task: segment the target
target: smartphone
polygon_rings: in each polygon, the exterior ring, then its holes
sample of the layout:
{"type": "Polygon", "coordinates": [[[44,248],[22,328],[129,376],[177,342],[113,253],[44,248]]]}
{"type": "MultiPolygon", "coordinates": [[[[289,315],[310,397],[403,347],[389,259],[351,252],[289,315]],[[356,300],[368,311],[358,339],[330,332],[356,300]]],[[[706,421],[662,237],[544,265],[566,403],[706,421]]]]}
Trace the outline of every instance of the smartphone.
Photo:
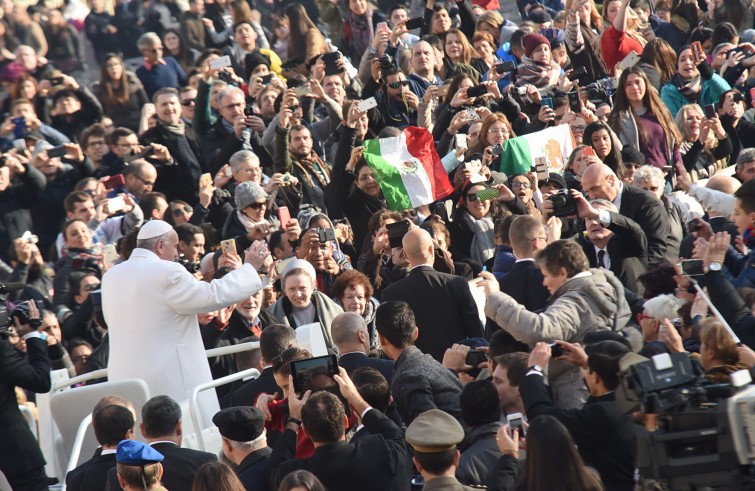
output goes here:
{"type": "Polygon", "coordinates": [[[269,85],[271,82],[273,75],[274,74],[270,73],[269,74],[262,76],[262,84],[265,85],[269,85]]]}
{"type": "Polygon", "coordinates": [[[425,24],[425,19],[422,17],[418,17],[407,20],[405,25],[406,29],[410,31],[413,30],[425,27],[426,23],[425,24]]]}
{"type": "Polygon", "coordinates": [[[385,31],[390,31],[390,29],[388,26],[387,22],[379,22],[376,26],[376,32],[385,31]]]}
{"type": "Polygon", "coordinates": [[[535,157],[535,169],[536,175],[538,180],[545,180],[549,178],[549,170],[546,157],[535,157]]]}
{"type": "Polygon", "coordinates": [[[437,92],[439,97],[446,97],[448,93],[450,86],[451,85],[442,85],[438,87],[438,92],[437,92]]]}
{"type": "Polygon", "coordinates": [[[467,97],[471,98],[474,97],[480,97],[488,92],[487,86],[483,84],[480,84],[467,89],[467,97]]]}
{"type": "Polygon", "coordinates": [[[333,377],[339,373],[336,355],[326,355],[307,359],[292,361],[290,366],[294,390],[297,394],[301,394],[309,390],[313,392],[321,390],[335,389],[339,386],[333,377]]]}
{"type": "Polygon", "coordinates": [[[584,148],[583,147],[581,156],[583,157],[596,156],[595,152],[593,147],[589,146],[588,146],[584,148]]]}
{"type": "Polygon", "coordinates": [[[235,239],[231,238],[231,239],[222,240],[220,246],[221,244],[221,249],[223,254],[228,255],[238,255],[235,239]]]}
{"type": "Polygon", "coordinates": [[[508,61],[503,63],[495,65],[495,69],[498,74],[501,74],[514,71],[516,67],[513,61],[508,61]]]}
{"type": "Polygon", "coordinates": [[[302,97],[309,93],[310,93],[310,86],[308,83],[294,88],[294,92],[297,97],[302,97]]]}
{"type": "Polygon", "coordinates": [[[700,58],[704,55],[704,53],[701,42],[700,41],[696,41],[692,43],[691,44],[691,48],[693,52],[695,59],[696,60],[700,58]]]}
{"type": "Polygon", "coordinates": [[[558,344],[554,342],[549,345],[551,349],[551,357],[553,358],[557,358],[564,355],[565,354],[565,350],[558,344]]]}
{"type": "Polygon", "coordinates": [[[283,274],[283,272],[288,264],[293,261],[297,259],[296,255],[291,257],[275,262],[275,269],[279,277],[283,274]]]}
{"type": "Polygon", "coordinates": [[[244,109],[244,116],[247,118],[254,116],[254,110],[252,106],[251,105],[247,105],[244,109]]]}
{"type": "Polygon", "coordinates": [[[682,267],[682,271],[684,275],[691,276],[702,276],[704,273],[703,265],[703,261],[698,259],[693,259],[689,260],[685,260],[681,262],[682,267]]]}
{"type": "Polygon", "coordinates": [[[18,138],[20,139],[14,139],[13,142],[13,148],[18,152],[24,153],[27,149],[26,141],[22,138],[18,138]]]}
{"type": "Polygon", "coordinates": [[[226,55],[214,60],[210,62],[210,68],[213,70],[217,70],[226,67],[232,66],[230,56],[226,55]]]}
{"type": "Polygon", "coordinates": [[[698,221],[698,219],[692,219],[687,222],[687,229],[690,234],[698,231],[700,227],[700,225],[698,221]]]}
{"type": "Polygon", "coordinates": [[[200,176],[199,182],[199,186],[201,190],[202,189],[212,185],[213,181],[212,177],[210,173],[205,173],[200,176]]]}
{"type": "Polygon", "coordinates": [[[408,221],[402,220],[397,222],[388,224],[386,225],[386,229],[388,234],[390,247],[393,248],[402,247],[402,242],[403,238],[409,230],[410,225],[408,221]]]}
{"type": "Polygon", "coordinates": [[[120,258],[116,248],[115,244],[111,243],[106,245],[103,250],[103,254],[105,263],[108,267],[112,267],[116,262],[120,258]]]}
{"type": "Polygon", "coordinates": [[[321,244],[327,243],[327,242],[336,240],[335,231],[333,228],[318,228],[318,239],[321,244]]]}
{"type": "Polygon", "coordinates": [[[154,148],[150,145],[146,145],[141,152],[128,154],[123,157],[124,163],[129,164],[137,160],[145,158],[151,156],[154,152],[154,148]]]}
{"type": "Polygon", "coordinates": [[[541,106],[547,106],[553,109],[553,105],[552,98],[550,97],[543,97],[541,101],[541,106]]]}
{"type": "Polygon", "coordinates": [[[26,133],[26,122],[24,117],[15,117],[10,120],[14,126],[13,131],[14,139],[18,139],[23,138],[26,133]]]}
{"type": "Polygon", "coordinates": [[[109,199],[107,203],[107,207],[110,214],[115,213],[122,211],[126,206],[124,198],[121,196],[116,196],[116,197],[109,199]]]}
{"type": "Polygon", "coordinates": [[[104,187],[109,190],[117,188],[125,185],[125,177],[121,174],[117,174],[110,177],[103,182],[104,187]]]}
{"type": "Polygon", "coordinates": [[[457,133],[454,138],[455,138],[455,145],[457,149],[468,149],[467,136],[466,134],[461,133],[457,133]]]}
{"type": "Polygon", "coordinates": [[[224,173],[226,177],[230,178],[233,177],[233,170],[231,166],[229,164],[225,169],[224,173]]]}
{"type": "Polygon", "coordinates": [[[586,75],[587,71],[585,67],[579,66],[581,67],[574,68],[569,75],[569,79],[573,81],[578,79],[586,75]]]}
{"type": "Polygon", "coordinates": [[[465,365],[470,365],[476,367],[481,364],[487,362],[487,355],[485,352],[472,349],[467,352],[465,360],[465,365]]]}
{"type": "Polygon", "coordinates": [[[631,51],[627,56],[618,63],[617,68],[622,71],[626,70],[630,68],[639,62],[640,58],[639,54],[635,51],[631,51]]]}
{"type": "Polygon", "coordinates": [[[581,103],[578,91],[572,91],[567,94],[569,103],[570,110],[577,114],[581,114],[582,110],[581,103]]]}
{"type": "Polygon", "coordinates": [[[64,82],[64,78],[62,77],[54,77],[50,79],[50,82],[52,86],[62,85],[64,82]]]}
{"type": "Polygon", "coordinates": [[[706,119],[710,119],[715,118],[716,114],[716,109],[714,104],[706,104],[704,107],[704,111],[705,117],[706,119]]]}
{"type": "Polygon", "coordinates": [[[341,53],[338,51],[323,53],[321,57],[325,65],[325,76],[335,75],[341,73],[341,69],[336,63],[341,57],[341,53]]]}
{"type": "Polygon", "coordinates": [[[280,228],[284,230],[289,222],[291,221],[291,217],[290,212],[287,206],[280,206],[278,209],[278,216],[280,224],[280,228]]]}
{"type": "Polygon", "coordinates": [[[67,152],[66,148],[65,147],[61,145],[61,146],[54,147],[47,150],[47,154],[48,158],[52,159],[53,158],[61,158],[65,156],[67,152]]]}
{"type": "Polygon", "coordinates": [[[370,109],[377,107],[377,103],[375,97],[370,97],[369,99],[363,100],[358,103],[358,108],[360,112],[365,112],[369,110],[370,109]]]}
{"type": "Polygon", "coordinates": [[[492,146],[491,151],[490,151],[493,156],[496,157],[500,156],[503,152],[505,148],[504,143],[496,143],[496,144],[492,146]]]}
{"type": "Polygon", "coordinates": [[[481,201],[491,201],[496,198],[500,197],[500,191],[496,188],[484,188],[474,193],[479,199],[481,201]]]}
{"type": "Polygon", "coordinates": [[[514,430],[518,430],[519,437],[523,437],[525,434],[525,430],[523,422],[523,418],[522,413],[515,413],[507,414],[507,420],[509,427],[509,435],[513,437],[514,430]]]}

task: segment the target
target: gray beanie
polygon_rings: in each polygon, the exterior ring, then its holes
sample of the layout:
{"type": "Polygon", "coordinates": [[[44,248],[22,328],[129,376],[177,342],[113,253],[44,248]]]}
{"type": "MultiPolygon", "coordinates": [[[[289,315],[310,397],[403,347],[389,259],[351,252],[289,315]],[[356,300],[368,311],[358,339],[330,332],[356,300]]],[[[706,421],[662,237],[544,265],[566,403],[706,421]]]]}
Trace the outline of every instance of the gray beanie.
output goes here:
{"type": "Polygon", "coordinates": [[[235,198],[236,208],[239,210],[243,210],[252,204],[260,202],[269,198],[269,196],[265,190],[258,184],[251,182],[243,182],[238,185],[235,190],[235,198]]]}

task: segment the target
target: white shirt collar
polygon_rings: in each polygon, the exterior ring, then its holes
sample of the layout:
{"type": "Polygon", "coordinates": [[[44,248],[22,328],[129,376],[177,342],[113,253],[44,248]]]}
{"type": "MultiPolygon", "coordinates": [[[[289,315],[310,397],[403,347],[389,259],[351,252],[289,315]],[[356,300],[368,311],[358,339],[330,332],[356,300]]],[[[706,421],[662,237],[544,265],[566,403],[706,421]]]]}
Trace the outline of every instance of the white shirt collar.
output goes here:
{"type": "Polygon", "coordinates": [[[516,263],[528,261],[534,262],[534,258],[521,258],[523,259],[518,259],[514,262],[516,263]]]}

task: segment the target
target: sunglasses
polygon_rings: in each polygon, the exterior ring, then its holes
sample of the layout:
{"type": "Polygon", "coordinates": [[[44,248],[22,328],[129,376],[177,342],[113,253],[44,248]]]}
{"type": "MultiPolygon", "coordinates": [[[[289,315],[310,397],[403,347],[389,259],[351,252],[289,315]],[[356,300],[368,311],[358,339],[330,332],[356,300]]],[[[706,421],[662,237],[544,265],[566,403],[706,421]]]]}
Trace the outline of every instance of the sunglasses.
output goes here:
{"type": "Polygon", "coordinates": [[[84,290],[88,292],[94,291],[95,290],[100,287],[100,284],[98,283],[94,284],[88,284],[84,286],[84,290]]]}
{"type": "Polygon", "coordinates": [[[389,88],[394,89],[398,89],[404,86],[408,86],[410,81],[404,80],[401,81],[393,82],[387,84],[389,88]]]}
{"type": "Polygon", "coordinates": [[[89,355],[80,355],[72,357],[71,356],[71,361],[74,363],[82,363],[87,361],[89,357],[89,355]]]}
{"type": "Polygon", "coordinates": [[[250,208],[254,210],[259,210],[265,207],[266,207],[266,202],[261,202],[263,203],[255,203],[251,204],[246,208],[250,208]]]}
{"type": "Polygon", "coordinates": [[[466,200],[470,202],[474,202],[481,201],[481,198],[475,193],[471,193],[473,194],[467,194],[466,196],[466,200]]]}
{"type": "Polygon", "coordinates": [[[182,106],[187,106],[187,107],[195,104],[195,99],[185,99],[187,100],[182,100],[181,103],[182,106]]]}
{"type": "Polygon", "coordinates": [[[179,206],[172,211],[173,215],[177,217],[182,215],[184,212],[187,213],[191,213],[193,212],[193,208],[189,206],[179,206]]]}

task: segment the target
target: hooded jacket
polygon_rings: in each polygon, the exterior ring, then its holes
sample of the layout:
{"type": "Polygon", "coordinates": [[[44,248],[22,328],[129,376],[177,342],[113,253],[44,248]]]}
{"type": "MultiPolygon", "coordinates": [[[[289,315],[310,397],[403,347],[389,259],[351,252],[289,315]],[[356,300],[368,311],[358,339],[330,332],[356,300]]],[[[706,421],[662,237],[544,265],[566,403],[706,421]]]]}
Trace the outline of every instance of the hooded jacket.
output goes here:
{"type": "MultiPolygon", "coordinates": [[[[548,300],[548,305],[542,313],[531,312],[504,293],[498,292],[486,297],[485,314],[519,341],[532,345],[540,341],[549,342],[560,340],[572,343],[582,342],[588,332],[603,330],[621,331],[631,318],[631,312],[624,296],[624,287],[612,272],[600,269],[591,269],[567,280],[548,300]]],[[[588,397],[577,368],[565,361],[552,360],[549,366],[548,377],[554,389],[554,396],[559,407],[569,407],[560,402],[557,387],[567,385],[574,391],[579,391],[583,396],[581,403],[588,397]]],[[[564,391],[563,396],[568,397],[568,392],[564,391]]]]}

